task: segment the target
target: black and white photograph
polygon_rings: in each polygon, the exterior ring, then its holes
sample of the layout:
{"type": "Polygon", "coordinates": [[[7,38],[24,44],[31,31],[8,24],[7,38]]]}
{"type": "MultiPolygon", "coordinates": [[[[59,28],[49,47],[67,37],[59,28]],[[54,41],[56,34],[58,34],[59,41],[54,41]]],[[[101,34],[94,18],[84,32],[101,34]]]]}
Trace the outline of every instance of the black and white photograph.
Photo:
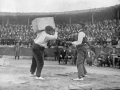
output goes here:
{"type": "Polygon", "coordinates": [[[0,90],[120,90],[120,0],[0,0],[0,90]]]}

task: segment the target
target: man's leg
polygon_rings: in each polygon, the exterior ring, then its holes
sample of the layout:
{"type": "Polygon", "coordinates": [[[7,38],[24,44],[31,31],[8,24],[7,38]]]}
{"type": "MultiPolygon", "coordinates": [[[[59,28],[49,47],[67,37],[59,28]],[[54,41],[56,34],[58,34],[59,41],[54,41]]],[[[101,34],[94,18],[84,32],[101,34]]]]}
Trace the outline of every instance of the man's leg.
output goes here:
{"type": "Polygon", "coordinates": [[[79,64],[77,65],[78,73],[78,78],[84,77],[87,73],[86,69],[84,65],[85,64],[79,64]]]}
{"type": "Polygon", "coordinates": [[[64,56],[65,64],[67,64],[67,62],[68,56],[64,56]]]}
{"type": "Polygon", "coordinates": [[[41,72],[44,64],[43,55],[43,51],[35,50],[34,51],[34,56],[37,63],[37,67],[36,76],[39,77],[41,76],[41,72]]]}
{"type": "Polygon", "coordinates": [[[19,59],[20,55],[19,57],[18,55],[18,61],[19,59]]]}
{"type": "Polygon", "coordinates": [[[118,58],[115,58],[115,62],[114,60],[115,64],[115,68],[116,66],[117,68],[118,58]]]}
{"type": "Polygon", "coordinates": [[[60,65],[61,58],[60,56],[58,60],[58,61],[60,65]]]}
{"type": "Polygon", "coordinates": [[[87,74],[87,71],[85,67],[85,60],[84,58],[83,64],[84,76],[87,74]]]}
{"type": "Polygon", "coordinates": [[[110,64],[108,58],[106,60],[107,67],[110,67],[110,64]]]}
{"type": "Polygon", "coordinates": [[[15,61],[17,57],[17,51],[15,51],[15,61]]]}
{"type": "Polygon", "coordinates": [[[100,60],[100,65],[102,68],[102,60],[100,60]]]}
{"type": "Polygon", "coordinates": [[[77,56],[77,62],[78,74],[78,78],[80,78],[80,77],[85,75],[84,70],[85,70],[84,65],[84,52],[81,50],[80,50],[77,56]]]}
{"type": "Polygon", "coordinates": [[[77,58],[78,57],[74,56],[74,63],[76,66],[76,62],[77,58]]]}
{"type": "Polygon", "coordinates": [[[86,69],[83,63],[84,75],[84,77],[87,73],[86,69]]]}
{"type": "Polygon", "coordinates": [[[57,60],[59,60],[59,54],[57,54],[57,60]]]}
{"type": "Polygon", "coordinates": [[[55,55],[55,62],[57,57],[56,56],[56,54],[53,54],[55,55]]]}
{"type": "Polygon", "coordinates": [[[84,71],[83,64],[78,64],[77,66],[78,74],[78,78],[82,78],[84,75],[84,71]]]}
{"type": "Polygon", "coordinates": [[[18,56],[18,61],[20,56],[20,51],[19,50],[17,54],[18,56]]]}
{"type": "Polygon", "coordinates": [[[72,65],[74,65],[74,56],[72,56],[72,65]]]}
{"type": "Polygon", "coordinates": [[[94,60],[95,60],[93,56],[92,58],[92,65],[94,65],[94,60]]]}
{"type": "Polygon", "coordinates": [[[16,54],[15,56],[15,61],[16,59],[16,54]]]}
{"type": "Polygon", "coordinates": [[[120,68],[120,58],[119,60],[119,70],[120,68]]]}
{"type": "Polygon", "coordinates": [[[31,69],[30,70],[31,74],[34,74],[35,71],[37,66],[36,61],[33,55],[32,60],[31,69]]]}
{"type": "Polygon", "coordinates": [[[84,76],[84,70],[83,63],[78,63],[80,64],[77,64],[78,76],[78,78],[80,78],[84,76]]]}

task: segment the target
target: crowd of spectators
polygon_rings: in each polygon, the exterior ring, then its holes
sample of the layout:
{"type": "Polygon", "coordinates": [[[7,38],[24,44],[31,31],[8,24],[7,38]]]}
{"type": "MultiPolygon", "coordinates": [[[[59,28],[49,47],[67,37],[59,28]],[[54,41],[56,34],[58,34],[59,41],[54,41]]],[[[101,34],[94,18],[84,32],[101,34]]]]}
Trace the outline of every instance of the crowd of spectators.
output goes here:
{"type": "Polygon", "coordinates": [[[35,36],[33,32],[33,30],[32,30],[30,25],[20,25],[16,24],[18,25],[8,24],[1,24],[0,27],[0,40],[2,45],[6,45],[7,43],[7,45],[16,44],[18,42],[23,42],[21,43],[26,44],[31,43],[31,42],[34,38],[35,36]]]}
{"type": "MultiPolygon", "coordinates": [[[[32,43],[32,41],[35,37],[35,35],[32,29],[31,25],[19,25],[13,24],[15,25],[11,24],[1,24],[0,27],[0,40],[1,44],[8,44],[8,45],[10,44],[14,44],[19,41],[20,42],[22,42],[24,44],[32,43]]],[[[86,24],[85,27],[85,32],[89,38],[92,38],[93,40],[97,40],[98,38],[102,38],[106,40],[110,39],[117,34],[119,35],[120,34],[115,32],[118,32],[118,28],[120,27],[120,20],[103,20],[105,21],[93,22],[95,23],[88,22],[84,24],[86,24]]],[[[63,42],[69,40],[69,41],[73,41],[78,37],[76,37],[78,32],[79,32],[80,27],[79,23],[75,24],[58,24],[56,25],[60,31],[58,37],[58,41],[62,41],[63,42]]],[[[53,45],[56,42],[54,41],[49,42],[53,45]]]]}
{"type": "MultiPolygon", "coordinates": [[[[119,25],[120,25],[120,20],[103,20],[105,21],[95,22],[94,24],[90,22],[85,23],[85,25],[86,23],[85,28],[86,26],[85,31],[88,37],[94,38],[103,37],[107,39],[112,37],[113,35],[114,34],[115,34],[117,30],[119,25]]],[[[65,39],[73,37],[74,36],[71,36],[75,34],[75,36],[77,32],[78,34],[79,28],[79,24],[60,24],[56,26],[61,30],[61,32],[59,35],[60,40],[61,39],[65,39]]]]}
{"type": "MultiPolygon", "coordinates": [[[[89,39],[90,40],[97,42],[99,42],[102,38],[102,41],[109,41],[113,39],[117,36],[120,36],[119,30],[120,28],[120,20],[103,20],[105,21],[101,21],[93,23],[89,22],[85,23],[85,32],[89,39]]],[[[61,31],[61,33],[59,33],[59,38],[63,40],[68,40],[72,41],[70,40],[75,40],[76,37],[78,32],[79,32],[80,25],[78,24],[65,24],[67,25],[63,24],[59,24],[61,25],[58,25],[58,27],[61,31]]]]}

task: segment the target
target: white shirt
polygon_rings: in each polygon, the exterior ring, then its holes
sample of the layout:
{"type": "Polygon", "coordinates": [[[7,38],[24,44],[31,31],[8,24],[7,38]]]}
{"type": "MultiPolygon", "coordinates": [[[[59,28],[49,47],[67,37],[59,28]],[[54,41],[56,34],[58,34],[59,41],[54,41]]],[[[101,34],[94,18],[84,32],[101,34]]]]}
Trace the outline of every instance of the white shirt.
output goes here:
{"type": "Polygon", "coordinates": [[[57,33],[56,31],[54,35],[50,35],[48,34],[44,31],[43,31],[39,33],[38,32],[36,39],[34,39],[34,42],[39,45],[44,47],[47,48],[47,44],[48,40],[53,40],[57,39],[58,35],[58,31],[57,33]]]}
{"type": "Polygon", "coordinates": [[[78,40],[71,43],[76,46],[77,45],[81,44],[83,40],[84,36],[85,38],[85,33],[83,32],[79,32],[78,36],[78,40]]]}

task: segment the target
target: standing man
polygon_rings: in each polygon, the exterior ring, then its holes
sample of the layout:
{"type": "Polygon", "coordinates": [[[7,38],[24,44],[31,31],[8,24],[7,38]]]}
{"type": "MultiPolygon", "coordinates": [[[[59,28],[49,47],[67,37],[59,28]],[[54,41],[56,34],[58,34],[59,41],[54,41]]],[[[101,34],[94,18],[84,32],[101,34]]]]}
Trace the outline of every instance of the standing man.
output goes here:
{"type": "Polygon", "coordinates": [[[72,56],[73,58],[72,54],[73,56],[73,51],[71,46],[69,46],[66,52],[65,61],[65,63],[66,65],[69,59],[71,60],[71,64],[72,62],[72,56]]]}
{"type": "Polygon", "coordinates": [[[43,27],[41,30],[41,28],[37,28],[40,29],[36,32],[37,34],[37,36],[35,40],[34,38],[34,43],[32,49],[33,55],[31,67],[30,71],[33,77],[35,72],[35,69],[36,71],[36,76],[35,79],[44,80],[43,76],[42,78],[41,76],[41,72],[44,64],[43,55],[44,49],[47,48],[47,43],[49,40],[53,40],[57,39],[58,33],[56,28],[55,32],[53,36],[52,33],[55,27],[54,28],[55,25],[52,26],[51,23],[55,24],[53,22],[53,21],[49,23],[49,18],[43,18],[45,19],[41,18],[40,17],[40,21],[42,25],[41,27],[43,27]],[[44,25],[45,27],[42,26],[44,25]],[[36,69],[36,68],[37,68],[37,71],[36,69]]]}
{"type": "Polygon", "coordinates": [[[88,55],[86,61],[86,63],[90,66],[94,66],[95,53],[92,51],[90,47],[86,50],[88,51],[88,55]]]}
{"type": "Polygon", "coordinates": [[[83,80],[83,77],[85,77],[87,73],[86,68],[85,70],[84,62],[87,56],[87,51],[85,45],[87,41],[87,38],[84,32],[83,32],[85,28],[85,24],[82,23],[80,24],[82,29],[81,28],[78,34],[78,40],[73,42],[72,41],[73,46],[76,46],[77,52],[77,59],[76,63],[78,72],[78,78],[72,80],[83,80]]]}
{"type": "Polygon", "coordinates": [[[77,56],[77,52],[76,48],[73,48],[73,52],[72,63],[74,65],[76,65],[77,56]]]}
{"type": "Polygon", "coordinates": [[[55,61],[59,59],[59,48],[57,44],[56,45],[54,48],[55,61]]]}
{"type": "Polygon", "coordinates": [[[20,57],[21,49],[19,43],[19,41],[15,46],[14,48],[15,52],[15,61],[18,57],[18,61],[20,57]]]}
{"type": "Polygon", "coordinates": [[[64,64],[65,62],[66,51],[66,47],[64,45],[63,48],[60,50],[59,57],[58,61],[60,65],[60,63],[62,59],[64,64]]]}

